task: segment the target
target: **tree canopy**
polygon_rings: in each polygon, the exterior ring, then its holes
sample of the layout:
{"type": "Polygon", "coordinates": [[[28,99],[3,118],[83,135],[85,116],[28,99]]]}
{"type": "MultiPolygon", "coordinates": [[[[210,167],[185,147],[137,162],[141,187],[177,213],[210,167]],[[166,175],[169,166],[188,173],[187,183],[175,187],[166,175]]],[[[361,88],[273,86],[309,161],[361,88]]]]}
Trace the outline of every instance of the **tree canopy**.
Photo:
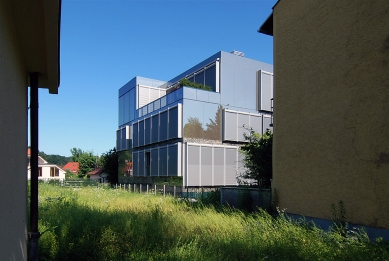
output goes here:
{"type": "Polygon", "coordinates": [[[239,183],[244,183],[244,180],[254,180],[256,186],[269,188],[272,177],[272,142],[273,136],[272,132],[268,130],[262,135],[256,132],[249,128],[249,134],[244,133],[244,139],[249,142],[240,147],[240,153],[244,156],[243,163],[245,168],[245,172],[238,177],[239,183]]]}

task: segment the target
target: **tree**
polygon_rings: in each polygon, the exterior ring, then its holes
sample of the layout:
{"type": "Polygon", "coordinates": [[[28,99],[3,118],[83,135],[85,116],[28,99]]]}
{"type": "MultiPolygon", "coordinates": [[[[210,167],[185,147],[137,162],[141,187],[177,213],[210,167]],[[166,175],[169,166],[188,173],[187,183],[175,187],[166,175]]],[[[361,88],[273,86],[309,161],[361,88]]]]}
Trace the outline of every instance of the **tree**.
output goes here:
{"type": "Polygon", "coordinates": [[[90,152],[83,152],[82,154],[78,156],[79,170],[78,175],[80,178],[85,177],[86,174],[96,168],[97,158],[90,152]]]}
{"type": "Polygon", "coordinates": [[[195,138],[203,138],[204,136],[204,130],[201,123],[198,118],[189,117],[188,119],[188,123],[185,124],[184,129],[184,134],[186,137],[195,138]]]}
{"type": "Polygon", "coordinates": [[[244,133],[244,139],[249,142],[240,147],[240,153],[244,155],[243,164],[246,169],[245,172],[238,177],[238,181],[242,182],[242,179],[249,179],[254,180],[259,187],[264,187],[269,188],[272,177],[272,142],[273,136],[272,132],[268,130],[262,135],[253,131],[253,129],[249,129],[249,134],[244,133]]]}
{"type": "Polygon", "coordinates": [[[80,162],[78,161],[80,156],[85,153],[85,152],[78,148],[72,148],[70,151],[72,155],[70,158],[72,162],[80,162]]]}
{"type": "Polygon", "coordinates": [[[113,148],[107,152],[102,154],[100,158],[100,165],[104,172],[108,174],[108,178],[112,185],[118,183],[118,162],[119,156],[115,148],[113,148]]]}
{"type": "Polygon", "coordinates": [[[216,140],[221,140],[221,136],[222,120],[222,112],[223,108],[220,104],[219,106],[215,116],[215,120],[209,119],[210,121],[210,123],[206,123],[206,125],[207,129],[203,132],[205,132],[205,136],[207,139],[216,140]]]}

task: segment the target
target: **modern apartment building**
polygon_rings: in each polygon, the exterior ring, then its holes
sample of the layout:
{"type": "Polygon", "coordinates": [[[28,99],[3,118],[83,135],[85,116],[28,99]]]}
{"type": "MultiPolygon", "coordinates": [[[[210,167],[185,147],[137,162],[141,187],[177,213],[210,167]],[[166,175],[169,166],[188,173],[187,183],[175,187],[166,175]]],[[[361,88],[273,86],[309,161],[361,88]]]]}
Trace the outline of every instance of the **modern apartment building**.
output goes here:
{"type": "Polygon", "coordinates": [[[132,151],[133,175],[141,177],[183,177],[183,186],[216,186],[237,185],[236,174],[242,170],[238,148],[244,141],[243,133],[250,127],[261,134],[272,127],[273,66],[256,60],[245,58],[243,53],[234,51],[230,53],[220,51],[167,82],[140,77],[136,77],[119,89],[119,128],[117,132],[117,151],[132,151]],[[193,84],[201,88],[195,88],[188,86],[193,84]]]}

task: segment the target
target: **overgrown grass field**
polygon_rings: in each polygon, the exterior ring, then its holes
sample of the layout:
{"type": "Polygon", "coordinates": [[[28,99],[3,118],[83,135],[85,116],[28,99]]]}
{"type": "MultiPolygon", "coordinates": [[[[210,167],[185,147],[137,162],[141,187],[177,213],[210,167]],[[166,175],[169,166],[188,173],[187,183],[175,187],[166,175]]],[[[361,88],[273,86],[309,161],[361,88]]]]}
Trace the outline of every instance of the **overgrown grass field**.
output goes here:
{"type": "Polygon", "coordinates": [[[253,214],[244,213],[239,211],[199,203],[195,204],[168,197],[131,193],[126,191],[107,188],[86,187],[80,189],[64,188],[48,184],[39,184],[39,228],[42,235],[39,241],[39,260],[244,260],[389,260],[389,247],[387,242],[371,242],[363,232],[353,231],[344,236],[336,232],[325,232],[310,224],[293,222],[281,215],[275,219],[263,211],[253,214]]]}

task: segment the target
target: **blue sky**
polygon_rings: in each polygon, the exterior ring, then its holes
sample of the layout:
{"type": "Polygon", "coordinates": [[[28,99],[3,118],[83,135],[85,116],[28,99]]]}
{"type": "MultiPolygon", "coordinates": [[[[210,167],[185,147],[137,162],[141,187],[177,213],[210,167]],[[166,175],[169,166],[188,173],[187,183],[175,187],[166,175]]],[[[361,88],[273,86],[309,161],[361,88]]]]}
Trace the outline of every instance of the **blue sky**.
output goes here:
{"type": "Polygon", "coordinates": [[[60,59],[61,81],[58,95],[50,95],[46,89],[39,90],[39,150],[49,154],[57,154],[70,157],[70,149],[74,147],[100,155],[115,146],[118,123],[118,89],[137,75],[167,81],[217,52],[221,50],[229,52],[235,50],[244,52],[246,57],[273,64],[273,37],[258,34],[257,30],[271,12],[276,0],[175,0],[143,1],[127,0],[107,0],[103,1],[91,0],[62,0],[62,7],[60,59]]]}

